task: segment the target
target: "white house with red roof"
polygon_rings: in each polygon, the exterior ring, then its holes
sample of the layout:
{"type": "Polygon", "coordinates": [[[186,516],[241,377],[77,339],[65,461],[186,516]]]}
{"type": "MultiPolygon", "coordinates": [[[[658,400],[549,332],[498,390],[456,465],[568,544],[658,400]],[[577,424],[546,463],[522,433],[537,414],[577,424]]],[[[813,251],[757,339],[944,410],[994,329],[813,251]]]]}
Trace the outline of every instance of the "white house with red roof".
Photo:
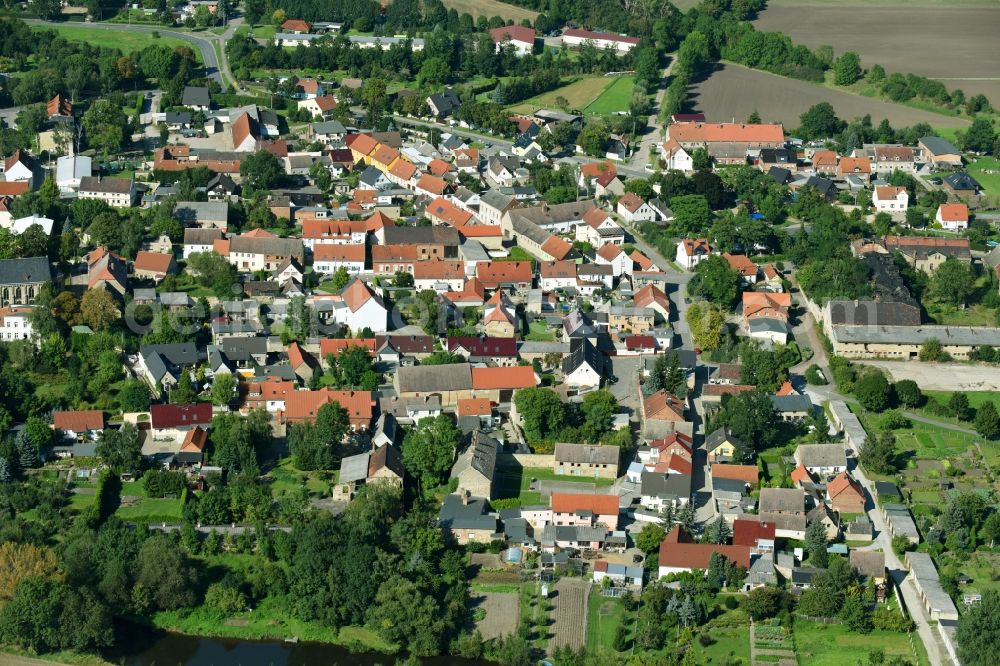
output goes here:
{"type": "Polygon", "coordinates": [[[969,215],[969,210],[967,204],[963,203],[944,203],[939,206],[934,219],[944,229],[950,231],[960,231],[968,229],[969,215]]]}
{"type": "Polygon", "coordinates": [[[707,239],[703,238],[696,239],[683,239],[678,242],[675,261],[684,269],[690,271],[711,255],[711,248],[707,239]]]}
{"type": "Polygon", "coordinates": [[[4,341],[19,340],[26,340],[32,338],[33,330],[30,317],[33,308],[26,306],[12,306],[0,308],[0,340],[4,341]]]}
{"type": "Polygon", "coordinates": [[[619,199],[617,207],[617,213],[626,221],[630,223],[653,221],[657,220],[657,213],[640,197],[636,193],[628,192],[619,199]]]}
{"type": "Polygon", "coordinates": [[[365,282],[356,278],[339,294],[324,296],[314,296],[314,302],[322,309],[322,302],[331,302],[333,319],[338,323],[348,326],[353,331],[360,331],[367,328],[376,333],[381,333],[387,331],[388,317],[388,312],[381,298],[373,292],[365,282]]]}
{"type": "Polygon", "coordinates": [[[693,172],[693,159],[691,153],[686,150],[674,139],[670,139],[659,145],[660,155],[661,159],[664,161],[666,170],[678,170],[687,173],[693,172]]]}
{"type": "Polygon", "coordinates": [[[595,263],[598,265],[610,265],[612,269],[612,273],[616,278],[624,274],[631,274],[633,261],[622,249],[619,245],[607,244],[599,248],[595,255],[595,263]]]}
{"type": "Polygon", "coordinates": [[[315,272],[323,274],[333,274],[343,267],[349,273],[355,275],[365,271],[365,245],[323,243],[313,246],[313,266],[315,272]]]}
{"type": "Polygon", "coordinates": [[[496,46],[497,54],[506,45],[512,46],[516,55],[521,56],[531,54],[533,50],[536,34],[535,28],[515,25],[509,25],[500,27],[490,30],[490,35],[496,46]]]}
{"type": "Polygon", "coordinates": [[[877,213],[885,212],[891,215],[898,215],[905,214],[908,207],[909,195],[905,187],[893,186],[875,186],[872,201],[877,213]]]}

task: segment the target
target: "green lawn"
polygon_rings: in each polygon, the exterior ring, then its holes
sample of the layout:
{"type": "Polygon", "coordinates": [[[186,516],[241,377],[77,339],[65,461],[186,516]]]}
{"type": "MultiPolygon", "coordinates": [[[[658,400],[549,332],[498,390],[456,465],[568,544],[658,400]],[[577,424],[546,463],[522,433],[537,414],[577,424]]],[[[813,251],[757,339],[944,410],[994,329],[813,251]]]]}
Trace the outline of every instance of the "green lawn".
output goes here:
{"type": "Polygon", "coordinates": [[[331,496],[332,488],[336,485],[339,472],[301,471],[295,467],[291,458],[287,457],[280,461],[278,465],[269,472],[273,496],[278,498],[289,492],[297,490],[304,485],[310,496],[323,497],[331,496]]]}
{"type": "Polygon", "coordinates": [[[556,334],[550,330],[543,321],[534,321],[529,324],[529,332],[525,337],[526,340],[539,341],[556,341],[556,334]]]}
{"type": "Polygon", "coordinates": [[[980,157],[976,162],[968,166],[968,171],[980,184],[986,193],[994,195],[1000,195],[1000,160],[993,157],[980,157]]]}
{"type": "Polygon", "coordinates": [[[168,36],[154,37],[152,33],[96,29],[67,25],[39,27],[35,29],[56,30],[62,36],[71,41],[85,42],[100,47],[118,49],[125,53],[129,53],[140,50],[152,45],[161,45],[170,47],[183,46],[189,47],[194,51],[196,59],[201,63],[201,55],[199,50],[190,43],[179,38],[168,36]]]}
{"type": "Polygon", "coordinates": [[[612,485],[615,481],[607,479],[598,479],[557,475],[547,468],[523,468],[505,467],[498,470],[496,477],[499,484],[499,490],[497,499],[517,499],[521,506],[543,504],[541,492],[530,490],[531,480],[555,480],[580,484],[580,493],[592,492],[595,486],[600,487],[612,485]]]}
{"type": "Polygon", "coordinates": [[[610,115],[616,112],[624,112],[628,110],[634,87],[634,76],[623,76],[615,79],[613,83],[605,89],[601,95],[583,109],[584,114],[603,115],[610,115]]]}
{"type": "Polygon", "coordinates": [[[696,664],[728,664],[733,658],[743,660],[739,663],[750,663],[749,626],[741,627],[714,627],[706,633],[715,641],[705,648],[697,639],[693,644],[693,648],[697,657],[696,664]]]}
{"type": "MultiPolygon", "coordinates": [[[[868,635],[853,633],[842,625],[828,625],[797,619],[794,628],[794,637],[799,663],[811,666],[841,666],[845,664],[866,663],[869,652],[876,650],[883,650],[887,657],[900,656],[911,661],[915,659],[908,634],[883,631],[873,631],[868,635]]],[[[917,663],[923,665],[929,663],[918,638],[913,642],[918,646],[917,663]]]]}
{"type": "MultiPolygon", "coordinates": [[[[974,409],[978,409],[986,402],[990,401],[1000,408],[1000,392],[992,391],[966,391],[965,393],[969,400],[969,404],[974,409]]],[[[952,393],[947,391],[923,391],[924,395],[939,402],[943,405],[947,405],[952,393]]],[[[941,420],[950,420],[956,423],[961,423],[956,420],[928,414],[929,417],[941,420]]],[[[971,424],[961,424],[971,429],[971,424]]]]}
{"type": "Polygon", "coordinates": [[[338,629],[296,619],[286,612],[281,599],[268,597],[251,611],[234,615],[230,618],[210,608],[201,607],[193,611],[183,610],[157,613],[153,618],[154,625],[162,629],[191,635],[225,637],[251,640],[297,638],[303,641],[345,645],[358,644],[369,650],[383,652],[393,652],[397,646],[389,644],[374,632],[364,627],[345,627],[338,629]]]}
{"type": "MultiPolygon", "coordinates": [[[[589,595],[588,604],[587,651],[592,652],[602,647],[608,650],[613,650],[613,643],[617,628],[621,624],[628,621],[624,607],[618,599],[603,597],[599,588],[595,586],[589,595]]],[[[630,631],[629,641],[631,641],[631,629],[630,631]]]]}
{"type": "Polygon", "coordinates": [[[174,522],[182,520],[182,506],[179,498],[145,498],[131,506],[120,506],[116,514],[121,520],[128,521],[154,523],[159,522],[174,522]]]}
{"type": "Polygon", "coordinates": [[[570,110],[584,109],[600,97],[614,80],[609,77],[595,76],[581,78],[568,84],[524,101],[510,108],[511,111],[519,113],[533,113],[542,108],[553,109],[558,108],[557,99],[562,98],[566,101],[566,107],[570,110]]]}

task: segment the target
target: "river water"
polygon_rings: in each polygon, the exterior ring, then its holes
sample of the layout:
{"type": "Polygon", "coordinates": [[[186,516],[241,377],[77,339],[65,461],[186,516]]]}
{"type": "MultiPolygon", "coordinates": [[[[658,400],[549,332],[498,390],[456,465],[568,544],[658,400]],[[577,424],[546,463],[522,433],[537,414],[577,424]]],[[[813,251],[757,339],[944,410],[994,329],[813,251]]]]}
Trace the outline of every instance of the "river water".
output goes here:
{"type": "MultiPolygon", "coordinates": [[[[338,646],[309,643],[290,644],[275,642],[260,642],[197,637],[174,634],[162,634],[152,638],[152,642],[125,656],[109,656],[109,661],[126,666],[395,666],[398,656],[373,653],[353,654],[338,646]]],[[[490,662],[463,659],[456,657],[436,657],[423,660],[423,666],[480,666],[490,662]]]]}

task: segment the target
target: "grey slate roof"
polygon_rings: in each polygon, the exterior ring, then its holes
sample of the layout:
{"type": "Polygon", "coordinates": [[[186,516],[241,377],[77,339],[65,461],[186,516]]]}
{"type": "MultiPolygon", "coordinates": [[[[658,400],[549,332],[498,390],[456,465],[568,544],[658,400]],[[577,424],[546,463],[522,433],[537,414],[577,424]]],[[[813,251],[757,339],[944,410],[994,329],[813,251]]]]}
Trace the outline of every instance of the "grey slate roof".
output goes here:
{"type": "Polygon", "coordinates": [[[51,281],[51,268],[47,257],[30,257],[26,258],[0,260],[0,284],[10,285],[17,284],[30,284],[51,281]]]}
{"type": "Polygon", "coordinates": [[[833,325],[832,332],[834,340],[843,343],[879,343],[921,345],[928,340],[935,339],[946,345],[977,346],[1000,347],[1000,328],[986,327],[967,327],[932,325],[910,326],[863,326],[833,325]]]}
{"type": "Polygon", "coordinates": [[[556,443],[554,451],[555,462],[565,462],[595,464],[618,464],[620,453],[620,448],[613,446],[591,445],[575,443],[556,443]]]}
{"type": "Polygon", "coordinates": [[[425,393],[467,390],[472,388],[471,366],[467,363],[432,366],[416,366],[402,367],[397,370],[397,378],[399,392],[418,392],[425,393]]]}
{"type": "Polygon", "coordinates": [[[603,356],[592,343],[586,338],[572,338],[570,345],[570,352],[563,357],[562,362],[562,370],[565,375],[569,375],[585,364],[589,365],[592,369],[600,375],[603,375],[605,366],[603,356]]]}
{"type": "Polygon", "coordinates": [[[947,154],[949,153],[961,155],[961,151],[948,141],[942,138],[934,136],[928,136],[920,138],[920,142],[929,150],[936,155],[947,154]]]}
{"type": "Polygon", "coordinates": [[[173,213],[175,217],[184,224],[218,223],[224,227],[228,219],[228,202],[223,201],[215,202],[202,202],[182,201],[176,203],[173,213]]]}
{"type": "Polygon", "coordinates": [[[743,448],[741,442],[729,431],[728,427],[722,427],[709,434],[705,439],[705,450],[710,453],[726,442],[730,442],[738,448],[743,448]]]}
{"type": "Polygon", "coordinates": [[[692,479],[690,475],[682,474],[666,474],[655,472],[643,471],[641,477],[641,494],[644,496],[683,499],[690,499],[692,486],[692,479]]]}
{"type": "Polygon", "coordinates": [[[479,473],[488,480],[492,480],[495,472],[497,457],[500,445],[496,440],[477,430],[472,432],[469,443],[459,455],[451,471],[451,476],[456,477],[463,472],[471,468],[479,473]]]}
{"type": "Polygon", "coordinates": [[[806,467],[821,467],[846,466],[847,460],[844,445],[839,443],[831,443],[827,444],[801,444],[795,451],[795,459],[806,467]]]}
{"type": "Polygon", "coordinates": [[[371,452],[365,452],[363,453],[343,458],[341,465],[339,479],[339,483],[348,483],[367,480],[369,463],[371,452]]]}
{"type": "Polygon", "coordinates": [[[210,96],[208,87],[196,86],[185,86],[182,98],[182,105],[187,106],[210,106],[210,96]]]}
{"type": "Polygon", "coordinates": [[[805,496],[802,490],[798,489],[770,488],[764,488],[760,490],[759,503],[759,511],[761,515],[774,512],[787,513],[799,513],[804,514],[805,508],[805,496]]]}
{"type": "Polygon", "coordinates": [[[812,403],[809,397],[804,394],[792,394],[783,396],[771,395],[770,397],[773,407],[780,413],[809,412],[812,410],[812,403]]]}
{"type": "Polygon", "coordinates": [[[491,529],[495,531],[497,527],[497,515],[489,513],[488,501],[479,497],[469,497],[465,505],[462,501],[462,497],[452,494],[446,496],[439,512],[438,520],[441,527],[457,530],[466,529],[491,529]]]}

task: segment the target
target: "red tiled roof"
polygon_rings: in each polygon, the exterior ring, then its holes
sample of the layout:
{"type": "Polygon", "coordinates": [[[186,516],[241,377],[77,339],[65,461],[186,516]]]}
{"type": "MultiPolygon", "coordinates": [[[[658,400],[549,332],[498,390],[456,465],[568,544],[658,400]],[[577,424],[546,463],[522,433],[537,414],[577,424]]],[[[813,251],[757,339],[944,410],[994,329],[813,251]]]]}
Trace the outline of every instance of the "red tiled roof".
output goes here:
{"type": "Polygon", "coordinates": [[[541,250],[558,260],[565,258],[573,249],[571,244],[558,236],[552,235],[540,246],[541,250]]]}
{"type": "Polygon", "coordinates": [[[604,161],[602,162],[598,162],[588,163],[581,166],[581,175],[586,178],[595,178],[606,173],[609,174],[616,175],[617,172],[615,164],[609,161],[604,161]]]}
{"type": "Polygon", "coordinates": [[[331,354],[337,357],[348,347],[361,347],[367,350],[370,356],[374,356],[376,348],[376,341],[374,338],[362,339],[343,339],[325,338],[320,340],[320,355],[324,359],[331,354]]]}
{"type": "Polygon", "coordinates": [[[187,432],[180,448],[180,452],[204,452],[205,446],[207,442],[207,432],[200,427],[195,427],[187,432]]]}
{"type": "Polygon", "coordinates": [[[354,152],[364,155],[369,155],[379,146],[379,142],[370,135],[366,134],[359,134],[355,135],[349,135],[349,139],[345,141],[350,149],[354,152]]]}
{"type": "Polygon", "coordinates": [[[70,410],[66,411],[57,411],[53,413],[53,425],[56,429],[64,431],[72,431],[78,433],[90,430],[100,430],[104,428],[105,423],[104,412],[100,410],[70,410]]]}
{"type": "Polygon", "coordinates": [[[13,181],[15,182],[0,181],[0,196],[15,196],[23,194],[29,191],[29,181],[13,181]]]}
{"type": "Polygon", "coordinates": [[[490,400],[483,398],[469,398],[465,399],[458,399],[457,404],[459,417],[466,416],[488,416],[492,414],[492,404],[490,400]]]}
{"type": "Polygon", "coordinates": [[[626,349],[630,350],[645,349],[651,349],[656,347],[656,341],[655,337],[647,335],[631,335],[625,338],[626,349]]]}
{"type": "Polygon", "coordinates": [[[969,215],[968,206],[964,203],[944,203],[939,206],[939,216],[944,222],[953,221],[957,221],[964,222],[968,221],[969,215]]]}
{"type": "Polygon", "coordinates": [[[464,279],[465,275],[465,267],[464,262],[448,260],[432,259],[431,260],[416,262],[413,268],[413,275],[414,279],[434,279],[438,280],[453,279],[464,279]]]}
{"type": "Polygon", "coordinates": [[[423,174],[416,183],[415,187],[422,190],[429,192],[436,195],[442,195],[448,189],[448,182],[430,174],[423,174]]]}
{"type": "Polygon", "coordinates": [[[793,482],[801,483],[813,480],[811,475],[805,466],[800,463],[796,467],[791,473],[790,477],[793,482]]]}
{"type": "Polygon", "coordinates": [[[582,511],[589,511],[596,515],[617,515],[619,511],[619,498],[615,495],[594,494],[582,493],[555,493],[551,493],[551,508],[554,513],[574,513],[582,511]]]}
{"type": "Polygon", "coordinates": [[[722,255],[730,265],[728,266],[744,277],[756,277],[759,268],[745,255],[734,255],[727,252],[722,255]]]}
{"type": "Polygon", "coordinates": [[[838,173],[843,174],[854,173],[871,174],[871,164],[868,157],[844,157],[840,159],[838,166],[838,173]]]}
{"type": "Polygon", "coordinates": [[[653,304],[657,304],[666,311],[670,313],[671,307],[669,299],[663,291],[653,284],[649,284],[635,292],[633,297],[633,301],[636,307],[648,307],[653,304]]]}
{"type": "Polygon", "coordinates": [[[636,265],[638,265],[641,271],[645,271],[649,270],[655,266],[652,260],[638,250],[633,250],[630,257],[636,265]]]}
{"type": "Polygon", "coordinates": [[[295,32],[295,31],[308,33],[311,29],[311,24],[306,21],[298,19],[286,19],[281,26],[282,30],[286,32],[295,32]]]}
{"type": "Polygon", "coordinates": [[[647,420],[688,421],[684,414],[684,403],[675,397],[661,390],[648,396],[643,402],[643,408],[644,416],[647,420]]]}
{"type": "Polygon", "coordinates": [[[718,478],[742,481],[751,485],[757,485],[759,478],[759,471],[756,466],[752,465],[722,464],[714,463],[711,466],[711,474],[712,478],[718,478]]]}
{"type": "Polygon", "coordinates": [[[474,390],[516,389],[527,388],[537,386],[538,380],[531,366],[517,366],[513,367],[472,367],[472,385],[474,390]]]}
{"type": "Polygon", "coordinates": [[[619,199],[618,204],[623,207],[631,213],[633,213],[639,209],[645,202],[643,199],[633,192],[628,192],[619,199]]]}
{"type": "Polygon", "coordinates": [[[533,45],[536,34],[535,28],[513,25],[495,28],[489,31],[492,39],[495,43],[500,43],[507,39],[533,45]]]}
{"type": "Polygon", "coordinates": [[[502,283],[519,283],[523,282],[530,283],[533,278],[533,272],[531,262],[525,261],[491,261],[487,262],[479,262],[476,267],[478,277],[486,287],[491,289],[502,283]]]}
{"type": "Polygon", "coordinates": [[[303,421],[315,419],[319,409],[322,405],[332,402],[336,402],[347,411],[350,419],[354,422],[365,422],[371,420],[375,403],[371,391],[337,391],[330,389],[313,391],[294,391],[286,400],[285,418],[290,421],[303,421]]]}
{"type": "Polygon", "coordinates": [[[313,249],[314,261],[341,261],[358,262],[365,263],[365,258],[366,248],[364,244],[344,244],[323,243],[315,245],[313,249]]]}
{"type": "Polygon", "coordinates": [[[747,142],[754,143],[783,143],[785,139],[782,124],[709,123],[691,122],[682,123],[671,123],[668,127],[669,136],[681,143],[747,142]]]}
{"type": "Polygon", "coordinates": [[[596,254],[606,261],[610,262],[614,261],[617,257],[623,253],[622,247],[611,243],[607,243],[599,248],[596,254]]]}
{"type": "Polygon", "coordinates": [[[860,497],[864,498],[864,493],[860,485],[850,476],[845,472],[840,472],[827,486],[827,491],[831,500],[836,498],[845,492],[852,493],[860,497]]]}
{"type": "Polygon", "coordinates": [[[154,429],[173,428],[201,425],[208,425],[212,419],[212,405],[208,403],[198,403],[181,405],[169,404],[157,404],[150,406],[151,424],[154,429]]]}
{"type": "Polygon", "coordinates": [[[351,311],[356,312],[366,303],[375,296],[367,285],[362,280],[356,279],[343,290],[340,295],[351,311]]]}
{"type": "Polygon", "coordinates": [[[785,396],[797,394],[790,381],[786,380],[783,383],[775,393],[776,396],[785,396]]]}
{"type": "Polygon", "coordinates": [[[452,170],[452,165],[440,159],[436,158],[427,164],[427,171],[433,175],[438,176],[442,176],[452,170]]]}
{"type": "Polygon", "coordinates": [[[428,216],[442,221],[452,226],[460,228],[468,223],[473,217],[472,213],[460,208],[444,197],[438,197],[426,206],[425,212],[428,216]]]}
{"type": "Polygon", "coordinates": [[[775,540],[775,524],[772,522],[758,522],[757,520],[735,519],[733,526],[733,545],[747,546],[753,548],[757,547],[759,540],[775,540]]]}
{"type": "Polygon", "coordinates": [[[673,528],[660,545],[659,558],[659,566],[690,569],[707,569],[712,553],[718,553],[727,559],[746,569],[750,567],[750,548],[742,545],[722,545],[693,543],[692,538],[678,525],[673,528]]]}
{"type": "Polygon", "coordinates": [[[453,336],[447,338],[447,349],[452,352],[460,348],[465,350],[474,356],[499,357],[514,357],[518,356],[517,347],[517,342],[516,338],[464,336],[453,336]]]}
{"type": "Polygon", "coordinates": [[[169,271],[173,258],[172,254],[143,251],[139,251],[136,256],[133,266],[135,271],[142,271],[165,274],[169,271]]]}
{"type": "Polygon", "coordinates": [[[694,256],[697,251],[702,251],[708,255],[711,251],[710,245],[707,239],[703,238],[696,239],[682,239],[682,245],[687,256],[694,256]]]}

